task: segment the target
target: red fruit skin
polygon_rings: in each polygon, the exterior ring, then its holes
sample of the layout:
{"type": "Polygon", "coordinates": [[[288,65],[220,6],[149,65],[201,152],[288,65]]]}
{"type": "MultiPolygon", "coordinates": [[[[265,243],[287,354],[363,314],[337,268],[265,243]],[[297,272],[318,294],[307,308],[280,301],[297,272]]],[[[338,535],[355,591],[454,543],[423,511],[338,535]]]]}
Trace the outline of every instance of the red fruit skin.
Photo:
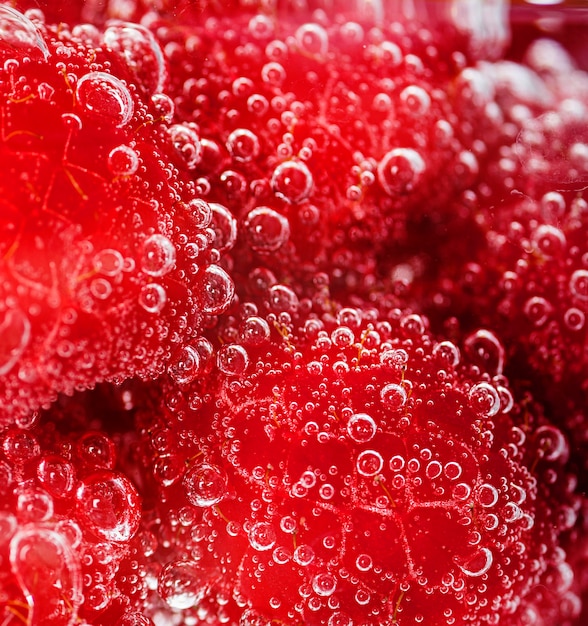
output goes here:
{"type": "MultiPolygon", "coordinates": [[[[570,527],[557,521],[566,511],[573,517],[578,505],[573,479],[564,467],[568,447],[562,434],[544,422],[538,406],[515,404],[501,377],[493,380],[460,358],[454,344],[433,342],[419,316],[408,315],[382,320],[371,314],[344,308],[336,321],[331,315],[291,324],[268,315],[272,335],[256,346],[238,334],[239,322],[228,322],[220,336],[235,328],[235,342],[219,353],[221,371],[213,367],[206,379],[166,389],[159,412],[143,413],[138,422],[148,445],[145,455],[160,495],[154,511],[164,522],[156,531],[167,550],[160,552],[159,594],[174,609],[185,591],[197,606],[199,623],[213,623],[222,618],[232,623],[324,623],[399,624],[429,623],[524,624],[527,615],[544,615],[544,625],[570,624],[577,614],[563,607],[563,597],[575,608],[569,565],[559,544],[570,527]],[[536,591],[555,571],[561,580],[553,599],[536,591]],[[250,360],[244,369],[240,364],[244,349],[250,360]],[[237,602],[216,604],[217,595],[237,602]],[[232,349],[233,361],[222,359],[232,349]]],[[[245,307],[254,316],[242,328],[260,325],[258,313],[245,307]]],[[[195,616],[189,600],[183,608],[195,616]]]]}
{"type": "Polygon", "coordinates": [[[199,136],[189,127],[173,125],[173,104],[160,92],[165,78],[165,64],[158,45],[148,31],[139,26],[111,24],[103,32],[92,26],[49,26],[4,7],[2,19],[9,20],[19,43],[4,40],[0,48],[0,87],[1,125],[0,148],[2,203],[0,241],[0,396],[4,408],[1,423],[8,423],[55,399],[58,393],[88,388],[103,380],[121,380],[134,375],[152,377],[161,373],[184,339],[197,333],[206,317],[216,314],[231,300],[233,286],[229,278],[214,263],[219,253],[213,251],[215,232],[209,227],[210,211],[206,203],[199,203],[189,169],[198,157],[199,136]]]}

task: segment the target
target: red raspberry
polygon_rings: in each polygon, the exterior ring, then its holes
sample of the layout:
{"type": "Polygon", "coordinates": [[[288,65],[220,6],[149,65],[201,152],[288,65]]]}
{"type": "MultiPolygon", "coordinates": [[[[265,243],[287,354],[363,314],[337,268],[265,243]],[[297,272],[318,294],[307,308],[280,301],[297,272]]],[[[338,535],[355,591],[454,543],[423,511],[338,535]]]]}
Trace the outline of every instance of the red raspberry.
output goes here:
{"type": "Polygon", "coordinates": [[[74,27],[45,25],[34,11],[36,22],[3,5],[0,11],[6,34],[0,43],[0,186],[2,193],[0,220],[0,397],[3,403],[2,424],[54,399],[58,393],[87,388],[103,380],[121,380],[134,375],[148,377],[160,374],[184,340],[200,329],[204,320],[220,311],[231,301],[233,282],[219,266],[209,204],[199,199],[191,172],[201,156],[201,142],[193,125],[173,123],[173,103],[161,91],[166,71],[161,49],[151,34],[141,26],[113,23],[102,31],[88,24],[74,27]]]}
{"type": "Polygon", "coordinates": [[[158,591],[172,610],[183,609],[200,623],[409,624],[421,623],[524,624],[526,616],[544,614],[546,624],[566,624],[576,617],[577,602],[572,590],[573,574],[559,543],[575,519],[574,481],[566,472],[567,444],[564,435],[544,421],[536,405],[514,403],[504,379],[480,374],[453,343],[433,341],[421,316],[397,314],[380,320],[374,312],[349,309],[293,321],[287,313],[265,315],[246,303],[243,315],[220,326],[220,337],[234,337],[221,348],[207,377],[188,384],[169,385],[160,408],[140,419],[148,447],[145,457],[159,486],[158,516],[164,521],[156,531],[172,552],[162,552],[158,591]],[[553,597],[537,592],[538,586],[557,580],[553,597]]]}

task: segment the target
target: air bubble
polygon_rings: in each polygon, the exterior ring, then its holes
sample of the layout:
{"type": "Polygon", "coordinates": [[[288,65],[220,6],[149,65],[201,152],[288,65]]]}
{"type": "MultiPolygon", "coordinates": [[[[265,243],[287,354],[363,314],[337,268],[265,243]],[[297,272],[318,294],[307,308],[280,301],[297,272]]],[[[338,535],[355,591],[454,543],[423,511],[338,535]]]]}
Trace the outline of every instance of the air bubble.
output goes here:
{"type": "Polygon", "coordinates": [[[504,347],[493,332],[483,329],[481,329],[466,337],[464,344],[465,351],[471,361],[493,376],[502,374],[504,365],[505,353],[504,347]]]}
{"type": "Polygon", "coordinates": [[[210,265],[203,271],[201,280],[200,301],[204,313],[213,315],[217,315],[223,312],[230,304],[234,295],[234,285],[232,280],[228,274],[219,266],[215,265],[210,265]]]}
{"type": "Polygon", "coordinates": [[[277,250],[288,241],[290,234],[290,226],[287,218],[283,216],[269,207],[261,206],[250,211],[246,217],[243,225],[249,242],[252,249],[258,252],[269,252],[277,250]]]}
{"type": "Polygon", "coordinates": [[[300,26],[295,33],[295,38],[301,53],[313,57],[324,57],[328,49],[328,35],[325,29],[321,26],[315,23],[308,23],[300,26]]]}
{"type": "Polygon", "coordinates": [[[228,209],[222,205],[217,203],[210,203],[210,208],[212,212],[212,219],[211,224],[215,234],[214,246],[218,251],[222,253],[229,250],[234,246],[237,236],[237,222],[228,209]]]}
{"type": "Polygon", "coordinates": [[[4,375],[8,373],[19,360],[29,344],[31,337],[31,325],[28,317],[19,309],[6,309],[3,314],[3,320],[1,312],[0,335],[2,339],[0,343],[0,375],[4,375]]]}
{"type": "Polygon", "coordinates": [[[578,269],[571,275],[569,286],[572,296],[582,301],[588,301],[588,270],[578,269]]]}
{"type": "Polygon", "coordinates": [[[461,476],[462,472],[462,468],[460,464],[456,462],[452,461],[446,464],[444,468],[444,473],[447,478],[451,480],[457,480],[461,476]]]}
{"type": "Polygon", "coordinates": [[[151,98],[152,103],[157,117],[169,124],[173,121],[175,110],[174,102],[167,94],[161,93],[155,93],[151,98]]]}
{"type": "Polygon", "coordinates": [[[82,584],[79,561],[73,549],[61,534],[51,529],[34,526],[19,529],[13,536],[10,542],[10,566],[29,606],[29,612],[26,622],[32,624],[51,624],[57,626],[69,626],[78,622],[78,609],[82,600],[82,584]]]}
{"type": "Polygon", "coordinates": [[[434,479],[439,477],[442,473],[443,469],[441,463],[437,461],[432,461],[427,464],[425,471],[425,475],[430,479],[434,479]]]}
{"type": "Polygon", "coordinates": [[[567,309],[564,315],[564,322],[569,330],[575,332],[579,331],[584,328],[585,322],[585,315],[583,311],[575,307],[570,307],[572,308],[567,309]]]}
{"type": "Polygon", "coordinates": [[[268,341],[270,337],[270,327],[266,320],[257,316],[250,316],[244,320],[240,328],[239,332],[241,340],[246,344],[250,346],[258,346],[268,341]]]}
{"type": "Polygon", "coordinates": [[[132,119],[134,111],[134,104],[130,92],[122,81],[105,72],[90,72],[81,78],[76,85],[76,100],[86,115],[101,124],[113,125],[118,128],[125,126],[132,119]]]}
{"type": "Polygon", "coordinates": [[[358,455],[356,462],[357,471],[362,475],[368,477],[374,476],[379,474],[383,467],[384,461],[381,455],[377,451],[371,450],[365,450],[358,455]]]}
{"type": "Polygon", "coordinates": [[[86,477],[80,484],[76,492],[77,511],[80,522],[96,535],[108,541],[117,542],[128,542],[138,529],[141,519],[141,509],[139,496],[134,486],[124,475],[107,472],[99,472],[86,477]]]}
{"type": "Polygon", "coordinates": [[[442,341],[433,347],[432,354],[443,363],[444,366],[454,367],[458,365],[460,360],[460,353],[458,348],[451,341],[442,341]]]}
{"type": "Polygon", "coordinates": [[[37,466],[37,477],[40,483],[43,487],[51,496],[59,498],[66,497],[71,494],[75,484],[75,471],[74,466],[70,462],[59,456],[53,455],[45,455],[39,462],[37,466]]]}
{"type": "Polygon", "coordinates": [[[408,112],[414,116],[418,116],[425,115],[429,110],[431,103],[431,99],[428,93],[421,87],[414,85],[408,85],[400,94],[400,99],[406,110],[408,112]]]}
{"type": "Polygon", "coordinates": [[[197,351],[191,345],[187,345],[180,348],[175,354],[168,366],[168,373],[175,382],[181,385],[186,384],[194,380],[198,375],[200,368],[200,357],[197,351]]]}
{"type": "Polygon", "coordinates": [[[293,560],[298,564],[302,566],[308,566],[314,561],[315,555],[314,551],[310,545],[302,544],[295,549],[293,556],[293,560]]]}
{"type": "Polygon", "coordinates": [[[458,566],[465,575],[472,577],[478,577],[487,573],[490,569],[493,563],[493,553],[487,548],[481,548],[481,549],[461,563],[457,562],[458,566]]]}
{"type": "Polygon", "coordinates": [[[498,393],[494,387],[484,381],[473,386],[470,390],[468,396],[470,406],[479,417],[491,417],[497,414],[500,409],[500,398],[498,393]]]}
{"type": "Polygon", "coordinates": [[[167,300],[167,295],[165,289],[160,285],[156,283],[151,283],[142,287],[138,299],[139,303],[142,308],[149,313],[156,314],[160,313],[163,309],[167,300]]]}
{"type": "Polygon", "coordinates": [[[490,508],[496,505],[498,501],[499,495],[498,490],[493,486],[489,484],[485,483],[480,486],[477,491],[476,499],[479,505],[485,508],[490,508]]]}
{"type": "Polygon", "coordinates": [[[150,276],[159,277],[163,276],[172,270],[176,261],[176,251],[174,246],[168,238],[160,234],[154,234],[146,239],[143,243],[142,247],[141,266],[142,270],[150,276]]]}
{"type": "Polygon", "coordinates": [[[312,588],[317,595],[323,597],[329,597],[335,592],[337,585],[337,579],[332,573],[321,573],[314,576],[312,580],[312,588]]]}
{"type": "Polygon", "coordinates": [[[347,424],[347,432],[350,438],[357,443],[366,443],[373,439],[377,429],[376,424],[372,417],[364,413],[351,415],[347,424]]]}
{"type": "Polygon", "coordinates": [[[551,426],[540,426],[534,434],[534,441],[541,459],[551,462],[567,458],[568,453],[568,447],[566,439],[562,432],[558,428],[551,426]]]}
{"type": "Polygon", "coordinates": [[[110,277],[114,277],[118,275],[123,271],[124,261],[122,254],[118,250],[107,248],[96,254],[93,260],[93,264],[95,271],[110,277]]]}
{"type": "Polygon", "coordinates": [[[360,554],[356,559],[356,566],[359,571],[363,572],[367,572],[372,568],[373,564],[372,558],[367,554],[360,554]]]}
{"type": "Polygon", "coordinates": [[[184,476],[182,484],[189,502],[196,507],[208,507],[213,506],[219,503],[227,493],[226,477],[222,470],[215,465],[204,463],[200,463],[189,469],[184,476]]]}
{"type": "Polygon", "coordinates": [[[190,561],[173,561],[166,564],[159,573],[157,590],[159,595],[172,610],[184,610],[196,606],[203,598],[208,587],[208,575],[197,563],[190,561]]]}
{"type": "Polygon", "coordinates": [[[195,130],[187,124],[173,124],[168,130],[172,144],[177,153],[185,164],[187,168],[191,170],[196,168],[202,157],[202,146],[199,138],[195,130]]]}
{"type": "Polygon", "coordinates": [[[566,239],[564,234],[561,230],[550,225],[543,224],[536,228],[531,237],[531,245],[546,258],[551,258],[560,255],[565,251],[566,245],[566,239]]]}
{"type": "Polygon", "coordinates": [[[251,528],[248,535],[250,544],[256,551],[265,551],[270,550],[275,546],[276,540],[275,532],[273,528],[269,523],[263,522],[256,522],[251,528]]]}
{"type": "Polygon", "coordinates": [[[21,52],[27,56],[31,56],[35,53],[40,53],[46,60],[50,55],[49,50],[41,34],[33,22],[27,17],[18,11],[4,4],[0,6],[0,47],[6,47],[8,52],[13,53],[17,51],[21,52]]]}
{"type": "Polygon", "coordinates": [[[139,85],[150,94],[158,93],[163,89],[166,76],[166,72],[164,55],[154,35],[146,28],[137,24],[121,22],[107,26],[103,36],[105,44],[122,58],[131,74],[135,83],[139,85]]]}
{"type": "Polygon", "coordinates": [[[547,321],[552,312],[553,308],[549,302],[544,297],[535,296],[528,299],[523,306],[523,311],[531,323],[536,327],[542,327],[547,321]]]}
{"type": "Polygon", "coordinates": [[[335,611],[329,618],[327,626],[353,626],[354,624],[353,620],[350,616],[343,612],[335,611]]]}
{"type": "Polygon", "coordinates": [[[298,203],[306,199],[310,196],[313,185],[313,178],[310,171],[304,162],[300,161],[291,160],[280,164],[273,172],[271,180],[271,186],[276,196],[289,203],[298,203]]]}
{"type": "Polygon", "coordinates": [[[392,196],[401,195],[411,192],[419,182],[425,170],[425,162],[419,153],[412,149],[408,148],[395,148],[386,154],[378,165],[377,170],[378,181],[386,193],[392,196]]]}
{"type": "Polygon", "coordinates": [[[259,139],[253,132],[247,129],[236,129],[230,133],[226,143],[229,152],[234,160],[245,163],[251,161],[257,157],[260,150],[259,139]]]}
{"type": "Polygon", "coordinates": [[[136,173],[139,165],[139,158],[136,152],[131,148],[123,144],[112,149],[107,158],[107,165],[110,172],[115,176],[130,176],[136,173]]]}
{"type": "Polygon", "coordinates": [[[228,344],[222,346],[217,353],[217,367],[222,373],[228,376],[242,376],[245,372],[249,364],[249,356],[245,348],[238,344],[228,344]]]}
{"type": "Polygon", "coordinates": [[[110,282],[104,278],[94,278],[90,283],[90,293],[98,300],[106,300],[112,293],[112,286],[110,282]]]}
{"type": "Polygon", "coordinates": [[[387,410],[394,411],[398,410],[404,406],[407,400],[407,396],[406,391],[403,386],[395,383],[390,383],[383,387],[380,393],[380,399],[383,405],[387,410]]]}
{"type": "Polygon", "coordinates": [[[86,432],[81,436],[76,444],[75,450],[78,457],[84,464],[94,468],[111,469],[115,466],[116,460],[116,450],[114,442],[106,435],[99,431],[93,431],[91,430],[86,432]]]}

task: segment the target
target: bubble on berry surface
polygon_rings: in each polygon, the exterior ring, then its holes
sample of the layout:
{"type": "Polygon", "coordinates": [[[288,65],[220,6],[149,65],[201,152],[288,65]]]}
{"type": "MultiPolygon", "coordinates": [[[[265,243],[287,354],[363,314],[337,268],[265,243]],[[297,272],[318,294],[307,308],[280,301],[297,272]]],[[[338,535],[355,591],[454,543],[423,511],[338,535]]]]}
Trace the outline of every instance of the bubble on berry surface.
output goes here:
{"type": "Polygon", "coordinates": [[[6,5],[0,5],[0,47],[7,46],[12,53],[18,51],[24,54],[38,56],[40,52],[45,60],[50,56],[49,50],[40,32],[32,21],[25,15],[13,8],[6,5]]]}
{"type": "Polygon", "coordinates": [[[139,166],[139,158],[135,150],[125,145],[121,145],[112,149],[107,158],[107,164],[110,172],[116,176],[130,176],[136,173],[139,166]]]}
{"type": "Polygon", "coordinates": [[[380,399],[383,406],[387,409],[393,411],[401,409],[405,404],[407,400],[407,394],[405,388],[401,385],[394,383],[389,383],[382,388],[380,394],[380,399]]]}
{"type": "Polygon", "coordinates": [[[128,542],[138,530],[141,518],[141,504],[139,495],[130,480],[123,475],[104,471],[91,474],[81,481],[75,495],[77,512],[81,523],[97,536],[108,541],[117,542],[128,542]]]}
{"type": "Polygon", "coordinates": [[[484,483],[478,487],[476,495],[476,500],[479,505],[485,508],[490,508],[496,505],[498,501],[499,497],[499,493],[497,489],[492,484],[484,483]]]}
{"type": "Polygon", "coordinates": [[[467,577],[478,577],[482,576],[488,572],[492,566],[493,562],[493,554],[491,550],[484,547],[479,550],[461,562],[457,562],[459,568],[467,577]]]}
{"type": "Polygon", "coordinates": [[[150,283],[141,288],[138,299],[140,305],[147,313],[157,314],[162,311],[167,301],[167,294],[164,288],[159,283],[150,283]]]}
{"type": "Polygon", "coordinates": [[[460,361],[460,355],[459,348],[453,343],[449,341],[443,341],[436,344],[433,349],[432,354],[440,360],[444,364],[451,367],[454,367],[458,365],[460,361]]]}
{"type": "Polygon", "coordinates": [[[468,396],[470,405],[477,415],[483,417],[491,417],[497,414],[500,409],[500,398],[496,389],[490,383],[482,382],[473,386],[470,390],[468,396]]]}
{"type": "Polygon", "coordinates": [[[585,325],[585,313],[580,309],[575,307],[571,307],[565,311],[564,316],[564,322],[567,328],[571,331],[576,332],[581,330],[585,325]]]}
{"type": "Polygon", "coordinates": [[[303,55],[307,55],[311,57],[324,57],[328,50],[328,33],[323,27],[316,23],[307,23],[299,26],[294,35],[298,48],[303,55]]]}
{"type": "Polygon", "coordinates": [[[492,375],[499,375],[503,372],[505,357],[505,349],[503,345],[494,333],[485,329],[480,329],[467,336],[464,342],[464,347],[466,352],[472,363],[478,365],[483,370],[492,375]]]}
{"type": "Polygon", "coordinates": [[[202,570],[196,562],[179,560],[166,563],[159,573],[157,589],[160,596],[171,609],[178,610],[185,610],[196,606],[203,598],[208,585],[207,572],[202,570]]]}
{"type": "Polygon", "coordinates": [[[288,219],[269,207],[261,206],[251,210],[247,215],[243,224],[247,238],[252,249],[258,252],[269,252],[277,250],[287,242],[290,235],[290,227],[288,219]]]}
{"type": "Polygon", "coordinates": [[[217,354],[217,367],[222,373],[228,376],[242,376],[246,371],[249,364],[249,355],[244,347],[239,344],[228,344],[221,347],[217,354]]]}
{"type": "Polygon", "coordinates": [[[174,268],[176,260],[176,251],[174,246],[170,240],[165,236],[160,234],[154,234],[147,238],[142,244],[141,269],[150,276],[159,277],[166,275],[174,268]]]}
{"type": "Polygon", "coordinates": [[[246,318],[240,327],[239,332],[240,337],[243,343],[250,346],[257,346],[267,342],[270,338],[270,328],[268,323],[264,318],[254,315],[253,315],[246,318]]]}
{"type": "Polygon", "coordinates": [[[190,345],[185,345],[177,350],[169,364],[167,371],[171,378],[177,383],[181,385],[186,384],[192,381],[198,376],[200,369],[200,356],[196,349],[190,345]]]}
{"type": "Polygon", "coordinates": [[[313,176],[305,163],[301,161],[290,160],[282,163],[275,168],[271,178],[271,186],[276,196],[289,203],[297,204],[307,199],[311,194],[313,187],[313,176]]]}
{"type": "Polygon", "coordinates": [[[219,266],[214,264],[208,266],[202,273],[201,279],[200,302],[204,313],[215,315],[222,313],[230,304],[234,295],[234,283],[226,271],[219,266]]]}
{"type": "Polygon", "coordinates": [[[166,73],[164,54],[155,36],[144,26],[128,22],[111,22],[104,31],[103,39],[108,48],[120,55],[136,82],[150,94],[159,92],[163,89],[166,73]]]}
{"type": "Polygon", "coordinates": [[[166,93],[155,93],[151,98],[151,102],[154,108],[157,117],[167,123],[171,123],[174,119],[175,107],[174,101],[166,93]]]}
{"type": "Polygon", "coordinates": [[[28,316],[18,308],[9,308],[0,313],[0,335],[2,338],[0,345],[0,375],[7,374],[21,358],[27,347],[31,339],[31,324],[28,316]]]}
{"type": "Polygon", "coordinates": [[[384,464],[384,460],[380,453],[374,450],[363,450],[358,456],[356,462],[356,468],[359,474],[363,476],[369,477],[378,475],[381,471],[384,464]]]}
{"type": "Polygon", "coordinates": [[[419,183],[426,168],[425,163],[422,157],[417,151],[410,148],[394,148],[385,155],[379,163],[377,169],[377,175],[379,183],[386,193],[391,196],[401,195],[412,192],[415,187],[419,183]]]}
{"type": "Polygon", "coordinates": [[[583,302],[588,301],[588,270],[579,269],[574,271],[570,278],[569,287],[571,295],[579,300],[583,302]]]}
{"type": "Polygon", "coordinates": [[[310,545],[305,544],[301,544],[294,550],[293,557],[294,562],[302,566],[307,566],[311,564],[315,559],[315,553],[313,549],[310,545]]]}
{"type": "Polygon", "coordinates": [[[81,435],[76,443],[75,448],[76,456],[86,465],[90,467],[108,469],[112,469],[116,462],[116,447],[112,439],[102,432],[98,431],[87,431],[81,435]]]}
{"type": "Polygon", "coordinates": [[[328,622],[328,626],[353,626],[354,623],[352,618],[347,614],[343,612],[339,611],[335,611],[329,618],[328,622]]]}
{"type": "Polygon", "coordinates": [[[176,152],[189,170],[195,169],[202,157],[202,147],[200,139],[197,133],[192,127],[187,124],[174,124],[168,128],[169,137],[176,152]]]}
{"type": "Polygon", "coordinates": [[[227,481],[225,473],[218,466],[206,463],[199,463],[188,469],[185,474],[183,480],[183,488],[190,503],[195,506],[200,507],[208,507],[216,505],[224,498],[227,493],[227,481]]]}
{"type": "Polygon", "coordinates": [[[351,416],[348,421],[346,429],[349,436],[355,443],[366,443],[373,439],[378,429],[374,420],[370,415],[363,413],[359,413],[351,416]]]}
{"type": "Polygon", "coordinates": [[[96,254],[93,260],[93,265],[96,272],[111,277],[116,277],[123,271],[124,265],[124,259],[122,255],[118,250],[110,248],[106,248],[96,254]]]}
{"type": "Polygon", "coordinates": [[[97,123],[111,125],[120,128],[128,124],[134,115],[134,104],[133,99],[126,85],[119,79],[105,72],[90,72],[82,77],[76,84],[76,100],[83,112],[97,123]]]}
{"type": "Polygon", "coordinates": [[[337,587],[337,578],[329,572],[323,572],[325,573],[320,573],[314,576],[312,580],[312,589],[319,597],[329,597],[334,593],[337,587]]]}
{"type": "Polygon", "coordinates": [[[235,244],[237,237],[237,221],[226,207],[217,203],[210,203],[210,208],[212,212],[212,218],[211,225],[215,233],[215,239],[214,244],[216,249],[221,253],[230,250],[235,244]]]}
{"type": "Polygon", "coordinates": [[[32,460],[39,456],[41,450],[38,439],[34,434],[24,430],[14,428],[2,433],[2,450],[7,459],[14,465],[20,465],[32,460]]]}
{"type": "Polygon", "coordinates": [[[564,435],[558,427],[547,425],[538,427],[534,434],[533,438],[539,457],[546,461],[553,462],[566,459],[568,455],[569,451],[568,443],[564,435]]]}
{"type": "Polygon", "coordinates": [[[234,160],[238,162],[246,163],[251,161],[257,157],[260,151],[259,137],[250,130],[245,128],[240,128],[231,132],[227,139],[226,145],[229,152],[234,160]]]}
{"type": "Polygon", "coordinates": [[[10,541],[10,565],[27,601],[29,613],[27,621],[32,624],[55,624],[55,626],[71,626],[78,622],[78,610],[82,601],[82,585],[80,567],[77,555],[60,533],[42,526],[26,525],[16,531],[10,541]]]}
{"type": "Polygon", "coordinates": [[[115,626],[154,626],[154,622],[142,613],[134,610],[129,610],[120,617],[115,624],[115,626]]]}
{"type": "Polygon", "coordinates": [[[564,234],[559,228],[546,224],[542,224],[535,229],[531,236],[531,243],[536,250],[546,258],[552,258],[560,255],[565,251],[566,245],[566,239],[564,234]]]}
{"type": "Polygon", "coordinates": [[[547,322],[553,310],[552,306],[545,298],[538,296],[533,296],[526,301],[523,306],[523,310],[526,316],[535,327],[541,327],[547,322]]]}
{"type": "Polygon", "coordinates": [[[276,545],[276,536],[275,531],[272,525],[266,522],[256,522],[251,527],[248,533],[249,542],[252,548],[257,551],[264,551],[271,550],[276,545]]]}

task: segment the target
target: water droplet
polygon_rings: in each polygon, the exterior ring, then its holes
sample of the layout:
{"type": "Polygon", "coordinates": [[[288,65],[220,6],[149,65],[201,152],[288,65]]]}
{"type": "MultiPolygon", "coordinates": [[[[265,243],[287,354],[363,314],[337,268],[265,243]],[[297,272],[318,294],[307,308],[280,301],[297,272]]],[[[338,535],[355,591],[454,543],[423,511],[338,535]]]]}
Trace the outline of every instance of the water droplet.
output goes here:
{"type": "Polygon", "coordinates": [[[154,35],[146,28],[137,24],[122,22],[118,22],[108,26],[104,33],[104,41],[108,47],[123,59],[133,78],[135,83],[139,85],[150,94],[160,92],[163,88],[166,75],[164,55],[154,35]]]}
{"type": "Polygon", "coordinates": [[[0,6],[0,47],[6,48],[8,52],[13,54],[18,51],[27,56],[37,56],[40,54],[46,59],[50,56],[48,48],[41,34],[33,22],[20,12],[4,4],[0,6]]]}
{"type": "Polygon", "coordinates": [[[377,451],[371,450],[365,450],[358,455],[356,463],[357,471],[362,475],[368,477],[374,476],[380,473],[383,467],[384,462],[382,456],[377,451]]]}
{"type": "Polygon", "coordinates": [[[107,161],[108,168],[111,173],[116,176],[131,176],[137,171],[139,164],[139,158],[136,152],[131,148],[123,144],[112,149],[108,156],[107,161]]]}
{"type": "Polygon", "coordinates": [[[579,269],[579,270],[574,271],[570,279],[570,291],[572,295],[582,301],[588,301],[588,270],[579,269]]]}
{"type": "Polygon", "coordinates": [[[318,596],[325,597],[331,596],[335,592],[337,585],[337,579],[332,573],[319,573],[312,578],[312,587],[314,591],[318,596]]]}
{"type": "Polygon", "coordinates": [[[70,626],[78,622],[78,609],[82,600],[82,588],[80,566],[75,552],[62,535],[56,531],[35,526],[20,528],[10,540],[10,562],[12,570],[21,588],[29,606],[28,624],[51,624],[57,626],[70,626]]]}
{"type": "Polygon", "coordinates": [[[500,408],[500,398],[498,393],[493,386],[486,382],[482,382],[473,386],[470,390],[468,396],[470,406],[479,417],[491,417],[497,414],[500,408]]]}
{"type": "Polygon", "coordinates": [[[151,276],[160,277],[170,272],[174,267],[176,260],[176,251],[174,246],[168,238],[160,234],[153,234],[144,241],[142,246],[141,267],[144,272],[151,276]]]}
{"type": "Polygon", "coordinates": [[[478,577],[484,575],[489,571],[493,563],[493,553],[487,548],[482,548],[462,562],[457,562],[457,564],[464,574],[471,577],[478,577]]]}
{"type": "Polygon", "coordinates": [[[203,312],[212,315],[217,315],[223,312],[230,304],[234,295],[234,285],[232,280],[228,274],[220,267],[216,265],[211,265],[206,268],[202,274],[200,286],[200,302],[203,312]]]}
{"type": "Polygon", "coordinates": [[[192,127],[187,124],[175,124],[169,127],[168,132],[173,146],[176,152],[181,158],[188,169],[195,169],[202,157],[202,146],[197,133],[192,127]]]}
{"type": "Polygon", "coordinates": [[[407,396],[406,391],[403,386],[395,383],[390,383],[383,387],[380,393],[380,397],[382,404],[387,410],[394,411],[398,410],[404,406],[407,400],[407,396]]]}
{"type": "Polygon", "coordinates": [[[167,563],[162,569],[158,578],[158,593],[172,610],[184,610],[194,607],[202,600],[209,585],[208,572],[204,570],[195,562],[178,560],[167,563]]]}
{"type": "Polygon", "coordinates": [[[134,486],[124,475],[108,472],[98,472],[84,478],[76,491],[77,511],[80,522],[96,535],[108,541],[119,542],[128,542],[138,529],[141,518],[141,508],[139,496],[134,486]]]}
{"type": "Polygon", "coordinates": [[[270,252],[279,249],[288,239],[290,235],[290,226],[287,218],[270,208],[263,206],[250,210],[243,223],[247,237],[252,249],[258,252],[270,252]]]}
{"type": "Polygon", "coordinates": [[[165,289],[160,285],[156,283],[151,283],[142,287],[138,299],[140,306],[149,313],[157,314],[163,310],[167,300],[167,295],[165,289]]]}
{"type": "Polygon", "coordinates": [[[313,178],[311,173],[306,164],[301,161],[290,160],[282,163],[274,170],[271,180],[271,186],[275,194],[280,198],[289,203],[298,203],[306,199],[310,196],[313,186],[313,178]]]}
{"type": "Polygon", "coordinates": [[[262,551],[266,551],[271,549],[275,546],[276,540],[276,536],[273,527],[269,523],[263,522],[258,522],[253,524],[248,534],[250,544],[255,550],[262,551]]]}
{"type": "Polygon", "coordinates": [[[31,337],[31,325],[28,316],[23,313],[20,309],[6,309],[0,316],[1,321],[0,326],[0,375],[4,375],[8,373],[19,360],[29,344],[31,337]]]}
{"type": "Polygon", "coordinates": [[[227,486],[226,477],[223,471],[215,465],[204,463],[200,463],[190,468],[186,473],[183,480],[183,486],[187,497],[191,504],[198,507],[209,507],[218,504],[227,493],[227,486]]]}
{"type": "Polygon", "coordinates": [[[195,348],[189,345],[185,345],[177,351],[168,366],[168,373],[175,382],[181,385],[186,384],[194,380],[200,371],[200,357],[195,348]]]}
{"type": "Polygon", "coordinates": [[[250,162],[258,156],[260,150],[259,139],[253,132],[248,129],[241,128],[232,131],[227,139],[227,148],[233,159],[242,163],[250,162]]]}
{"type": "Polygon", "coordinates": [[[134,112],[134,104],[130,92],[122,81],[105,72],[91,72],[81,77],[76,86],[76,99],[79,105],[86,115],[98,123],[103,124],[113,125],[119,128],[125,126],[132,119],[134,112]]]}
{"type": "Polygon", "coordinates": [[[392,196],[405,194],[411,192],[419,182],[425,170],[425,162],[419,153],[412,149],[408,148],[395,148],[387,153],[379,163],[377,169],[378,180],[385,192],[392,196]]]}

